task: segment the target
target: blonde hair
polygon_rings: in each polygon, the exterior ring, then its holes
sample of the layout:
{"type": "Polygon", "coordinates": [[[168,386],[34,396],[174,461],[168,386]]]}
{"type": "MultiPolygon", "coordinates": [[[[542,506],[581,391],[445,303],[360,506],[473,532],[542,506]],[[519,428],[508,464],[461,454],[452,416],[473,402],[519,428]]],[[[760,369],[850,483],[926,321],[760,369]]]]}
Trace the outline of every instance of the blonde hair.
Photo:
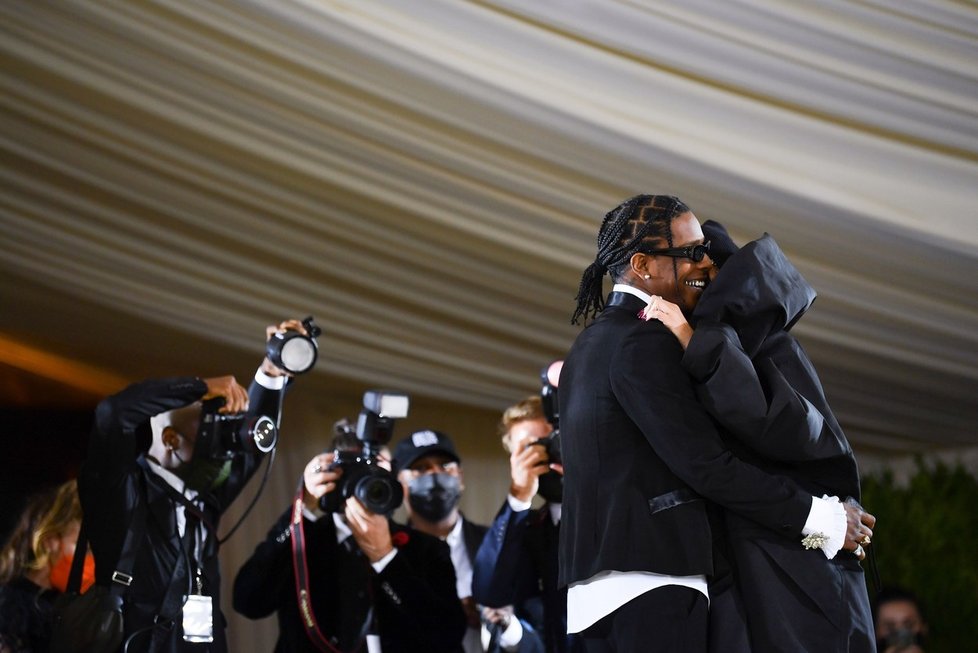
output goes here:
{"type": "Polygon", "coordinates": [[[510,453],[510,430],[517,423],[528,420],[547,419],[543,411],[541,397],[537,395],[532,395],[509,407],[504,411],[498,427],[498,432],[501,437],[503,448],[510,453]]]}
{"type": "Polygon", "coordinates": [[[31,498],[28,502],[14,531],[0,554],[0,583],[7,583],[23,575],[27,571],[44,569],[51,563],[48,545],[50,538],[58,538],[65,534],[73,525],[81,520],[82,512],[78,496],[76,480],[73,480],[31,498]]]}

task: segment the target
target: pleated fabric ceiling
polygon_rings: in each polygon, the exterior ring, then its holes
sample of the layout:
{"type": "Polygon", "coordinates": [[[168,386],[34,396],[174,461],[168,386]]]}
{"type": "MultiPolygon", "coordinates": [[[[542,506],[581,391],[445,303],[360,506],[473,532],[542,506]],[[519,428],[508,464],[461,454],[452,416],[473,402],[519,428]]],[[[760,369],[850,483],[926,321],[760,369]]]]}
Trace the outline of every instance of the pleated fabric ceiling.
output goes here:
{"type": "MultiPolygon", "coordinates": [[[[536,386],[540,366],[564,353],[578,330],[569,323],[580,273],[594,255],[594,239],[603,213],[638,191],[682,196],[700,218],[722,221],[741,243],[770,231],[820,294],[796,332],[821,370],[830,398],[854,445],[866,451],[899,452],[978,444],[978,9],[962,2],[559,1],[118,2],[0,3],[0,177],[0,271],[6,286],[0,331],[12,332],[77,310],[69,300],[47,316],[33,309],[46,292],[252,350],[255,328],[278,316],[315,314],[328,334],[318,372],[479,407],[499,408],[536,386]]],[[[105,339],[145,338],[120,328],[105,339]]]]}

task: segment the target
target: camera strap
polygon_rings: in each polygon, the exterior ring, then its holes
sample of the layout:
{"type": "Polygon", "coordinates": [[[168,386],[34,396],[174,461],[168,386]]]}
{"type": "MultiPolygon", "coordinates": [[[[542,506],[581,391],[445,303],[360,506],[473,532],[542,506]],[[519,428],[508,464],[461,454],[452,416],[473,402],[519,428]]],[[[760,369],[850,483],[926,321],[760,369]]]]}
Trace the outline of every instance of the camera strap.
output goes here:
{"type": "Polygon", "coordinates": [[[299,607],[300,617],[309,639],[318,650],[330,653],[350,653],[362,650],[368,630],[373,618],[373,608],[368,612],[368,616],[361,631],[359,640],[351,652],[345,652],[332,643],[337,639],[328,637],[321,631],[312,606],[303,524],[303,502],[304,480],[300,477],[298,488],[293,505],[290,526],[290,534],[297,602],[299,607]]]}

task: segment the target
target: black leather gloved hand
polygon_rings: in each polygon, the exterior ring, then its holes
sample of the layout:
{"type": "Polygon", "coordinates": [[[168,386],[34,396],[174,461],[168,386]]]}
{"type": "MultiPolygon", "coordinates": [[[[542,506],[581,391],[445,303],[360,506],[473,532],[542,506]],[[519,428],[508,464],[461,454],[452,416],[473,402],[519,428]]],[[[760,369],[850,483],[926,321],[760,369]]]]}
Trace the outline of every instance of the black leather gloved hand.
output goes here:
{"type": "Polygon", "coordinates": [[[709,256],[718,267],[722,267],[728,258],[738,251],[739,247],[734,242],[724,227],[720,224],[712,220],[707,220],[702,225],[702,229],[706,240],[710,241],[710,245],[709,256]]]}

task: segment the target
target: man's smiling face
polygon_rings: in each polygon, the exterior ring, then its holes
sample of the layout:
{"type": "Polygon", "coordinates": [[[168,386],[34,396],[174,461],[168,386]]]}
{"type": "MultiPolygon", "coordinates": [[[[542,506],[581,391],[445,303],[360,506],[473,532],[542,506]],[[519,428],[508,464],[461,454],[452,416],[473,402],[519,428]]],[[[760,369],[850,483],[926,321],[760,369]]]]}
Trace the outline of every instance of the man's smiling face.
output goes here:
{"type": "MultiPolygon", "coordinates": [[[[646,269],[651,278],[643,281],[642,288],[650,294],[657,295],[678,305],[688,316],[697,303],[703,291],[715,274],[715,269],[712,259],[707,255],[702,256],[700,262],[684,256],[671,256],[658,254],[647,256],[646,269]]],[[[675,249],[704,244],[704,236],[699,222],[692,212],[686,212],[674,218],[671,222],[672,243],[671,248],[675,249]]],[[[660,239],[650,241],[641,251],[670,248],[670,244],[660,239]]]]}

